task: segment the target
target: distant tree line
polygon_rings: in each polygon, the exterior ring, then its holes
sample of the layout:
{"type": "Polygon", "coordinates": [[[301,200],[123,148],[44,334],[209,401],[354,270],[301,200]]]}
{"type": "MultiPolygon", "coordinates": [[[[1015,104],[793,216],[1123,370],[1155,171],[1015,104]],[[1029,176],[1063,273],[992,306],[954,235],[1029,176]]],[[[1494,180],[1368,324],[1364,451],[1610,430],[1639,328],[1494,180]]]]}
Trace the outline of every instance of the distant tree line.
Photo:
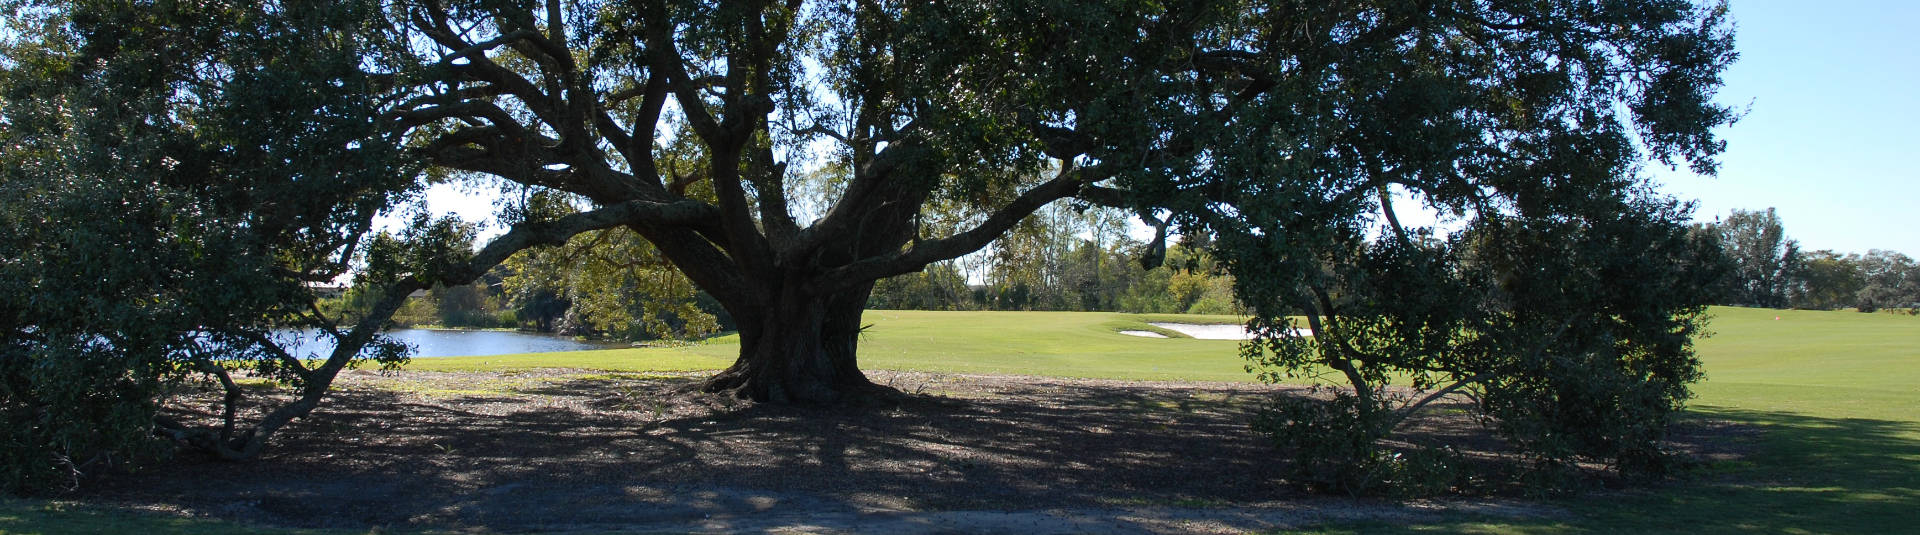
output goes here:
{"type": "MultiPolygon", "coordinates": [[[[613,228],[576,235],[562,246],[523,251],[485,273],[472,284],[456,286],[436,286],[401,305],[390,321],[398,327],[505,328],[626,341],[698,338],[734,328],[731,318],[712,297],[699,290],[661,256],[658,250],[626,228],[613,228]]],[[[378,296],[366,288],[356,287],[321,305],[331,312],[356,312],[369,307],[378,296]]],[[[535,195],[526,200],[506,202],[508,210],[539,210],[558,218],[574,212],[573,206],[553,196],[535,195]]]]}
{"type": "MultiPolygon", "coordinates": [[[[928,266],[925,270],[878,281],[867,303],[870,309],[956,310],[1106,311],[1145,313],[1243,314],[1233,292],[1233,281],[1209,253],[1205,237],[1184,237],[1166,247],[1164,263],[1149,270],[1140,261],[1151,245],[1130,236],[1124,212],[1098,207],[1053,206],[1035,214],[981,253],[928,266]]],[[[630,341],[695,338],[733,329],[732,320],[716,301],[692,285],[649,244],[624,228],[578,235],[564,247],[525,252],[495,268],[472,285],[434,288],[404,305],[394,316],[395,325],[465,328],[507,328],[630,341]]],[[[1720,305],[1758,307],[1920,313],[1920,263],[1903,253],[1875,248],[1864,254],[1805,249],[1787,235],[1779,215],[1772,210],[1739,210],[1694,229],[1716,238],[1734,267],[1720,292],[1720,305]]],[[[534,198],[513,209],[566,212],[573,209],[552,198],[534,198]]],[[[369,306],[375,296],[349,291],[335,306],[369,306]]]]}
{"type": "Polygon", "coordinates": [[[1113,311],[1149,313],[1233,314],[1243,312],[1233,296],[1233,281],[1209,255],[1205,238],[1189,237],[1166,247],[1164,262],[1149,270],[1141,264],[1151,244],[1130,237],[1125,214],[1117,210],[1060,206],[1038,212],[978,255],[931,265],[926,270],[882,280],[875,287],[867,304],[871,309],[1084,311],[1113,311]]]}
{"type": "MultiPolygon", "coordinates": [[[[867,305],[879,309],[956,310],[1117,311],[1143,313],[1235,314],[1243,312],[1233,297],[1233,281],[1208,253],[1205,238],[1186,238],[1167,247],[1163,263],[1149,270],[1140,261],[1150,244],[1129,236],[1125,214],[1114,209],[1060,207],[1043,210],[979,255],[931,265],[926,270],[879,281],[867,305]]],[[[649,244],[624,228],[578,235],[564,247],[523,251],[469,285],[433,288],[403,305],[392,318],[400,327],[503,328],[629,341],[696,338],[734,329],[731,317],[709,296],[697,289],[649,244]]],[[[342,311],[369,307],[376,295],[354,288],[328,304],[329,310],[342,311]]],[[[564,211],[571,209],[552,199],[534,199],[524,203],[541,210],[564,211]]]]}
{"type": "Polygon", "coordinates": [[[1735,210],[1724,219],[1699,226],[1698,230],[1714,234],[1734,266],[1723,293],[1722,305],[1823,310],[1852,308],[1862,312],[1888,311],[1920,314],[1920,265],[1911,257],[1891,250],[1873,249],[1863,255],[1826,250],[1802,251],[1796,241],[1787,237],[1781,220],[1773,208],[1762,211],[1735,210]]]}

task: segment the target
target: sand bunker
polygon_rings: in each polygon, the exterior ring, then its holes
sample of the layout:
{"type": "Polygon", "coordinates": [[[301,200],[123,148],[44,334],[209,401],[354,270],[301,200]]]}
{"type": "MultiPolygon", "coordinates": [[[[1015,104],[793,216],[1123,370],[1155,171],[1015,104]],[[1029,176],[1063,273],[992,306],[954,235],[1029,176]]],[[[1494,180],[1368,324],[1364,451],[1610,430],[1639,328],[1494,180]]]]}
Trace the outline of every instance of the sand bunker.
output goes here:
{"type": "Polygon", "coordinates": [[[1152,338],[1168,338],[1167,336],[1153,331],[1129,330],[1122,330],[1118,333],[1125,335],[1152,338]]]}
{"type": "MultiPolygon", "coordinates": [[[[1153,322],[1153,326],[1175,331],[1197,339],[1224,340],[1250,340],[1252,336],[1243,325],[1208,325],[1153,322]]],[[[1302,336],[1312,336],[1312,331],[1308,329],[1296,329],[1295,332],[1302,336]]]]}

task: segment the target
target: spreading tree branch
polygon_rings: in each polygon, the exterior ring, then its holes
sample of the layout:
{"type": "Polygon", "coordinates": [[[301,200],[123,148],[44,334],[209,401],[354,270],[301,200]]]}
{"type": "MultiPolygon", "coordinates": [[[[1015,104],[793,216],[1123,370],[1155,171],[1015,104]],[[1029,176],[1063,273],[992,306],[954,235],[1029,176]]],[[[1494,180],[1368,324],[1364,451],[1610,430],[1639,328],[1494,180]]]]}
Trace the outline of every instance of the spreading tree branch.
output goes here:
{"type": "Polygon", "coordinates": [[[860,260],[828,271],[811,283],[812,291],[820,295],[835,293],[865,282],[920,270],[932,263],[959,257],[981,249],[1008,231],[1021,220],[1051,202],[1073,196],[1084,184],[1106,178],[1110,173],[1104,168],[1077,169],[1068,165],[1062,167],[1056,177],[1023,193],[973,228],[942,239],[916,241],[904,251],[860,260]]]}

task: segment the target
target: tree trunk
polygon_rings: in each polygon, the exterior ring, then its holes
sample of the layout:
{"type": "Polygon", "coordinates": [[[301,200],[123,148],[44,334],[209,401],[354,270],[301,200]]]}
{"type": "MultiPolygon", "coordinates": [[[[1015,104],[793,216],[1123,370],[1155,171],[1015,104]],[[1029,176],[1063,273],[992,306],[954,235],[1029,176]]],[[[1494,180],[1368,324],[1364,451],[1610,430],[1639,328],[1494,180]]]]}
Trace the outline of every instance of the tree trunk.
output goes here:
{"type": "Polygon", "coordinates": [[[825,405],[842,405],[898,401],[899,391],[870,382],[859,368],[856,355],[861,326],[859,322],[873,284],[867,283],[854,289],[821,298],[796,291],[784,291],[762,310],[761,321],[756,324],[740,323],[741,351],[735,364],[704,382],[699,390],[710,393],[725,393],[759,402],[825,405]]]}
{"type": "Polygon", "coordinates": [[[777,278],[772,281],[756,280],[745,270],[739,270],[740,286],[731,299],[720,299],[737,321],[741,339],[741,353],[735,364],[701,384],[702,392],[725,393],[760,402],[835,405],[900,402],[904,396],[897,390],[870,382],[856,362],[861,318],[875,281],[869,280],[833,294],[821,295],[805,291],[818,286],[819,276],[831,268],[900,251],[916,234],[915,218],[928,195],[928,183],[893,179],[865,193],[862,201],[837,217],[841,224],[832,236],[798,258],[808,259],[798,266],[782,266],[758,274],[777,278]]]}

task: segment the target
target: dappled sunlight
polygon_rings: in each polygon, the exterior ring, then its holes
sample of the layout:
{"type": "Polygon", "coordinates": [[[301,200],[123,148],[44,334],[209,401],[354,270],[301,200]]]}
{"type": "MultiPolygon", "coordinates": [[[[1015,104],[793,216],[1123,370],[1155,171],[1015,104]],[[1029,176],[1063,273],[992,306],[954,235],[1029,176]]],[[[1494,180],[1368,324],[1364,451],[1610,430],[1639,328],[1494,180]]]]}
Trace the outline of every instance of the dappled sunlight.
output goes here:
{"type": "Polygon", "coordinates": [[[1252,384],[1170,384],[878,372],[873,379],[913,392],[950,391],[950,396],[919,395],[899,408],[831,409],[761,405],[683,392],[694,377],[657,374],[408,374],[393,377],[360,374],[311,419],[290,429],[278,446],[258,462],[234,465],[189,459],[149,475],[102,484],[97,493],[116,500],[172,502],[190,510],[231,504],[229,514],[319,528],[339,523],[514,526],[536,524],[549,515],[578,522],[648,522],[635,511],[685,502],[687,485],[716,491],[754,493],[790,508],[797,502],[899,510],[1021,508],[1037,501],[1063,506],[1093,506],[1132,499],[1165,505],[1183,500],[1246,503],[1298,497],[1282,483],[1270,446],[1246,427],[1254,402],[1276,387],[1252,384]],[[327,511],[353,511],[346,518],[327,511]]]}
{"type": "MultiPolygon", "coordinates": [[[[152,472],[104,480],[88,490],[90,499],[182,514],[314,528],[551,529],[567,526],[623,526],[644,531],[797,529],[807,519],[839,516],[842,527],[872,521],[895,527],[950,521],[982,526],[1030,522],[1064,534],[1105,526],[1125,533],[1158,531],[1154,526],[1209,525],[1228,531],[1259,531],[1336,518],[1432,518],[1461,504],[1408,508],[1377,501],[1308,496],[1284,481],[1281,456],[1247,424],[1269,396],[1295,387],[1239,383],[1178,383],[875,371],[871,378],[909,394],[901,406],[818,408],[755,404],[687,391],[700,374],[620,373],[537,370],[511,374],[410,372],[395,375],[353,374],[324,410],[287,430],[274,449],[255,462],[231,464],[186,455],[152,472]]],[[[1507,505],[1503,514],[1540,514],[1537,505],[1507,505]]]]}

